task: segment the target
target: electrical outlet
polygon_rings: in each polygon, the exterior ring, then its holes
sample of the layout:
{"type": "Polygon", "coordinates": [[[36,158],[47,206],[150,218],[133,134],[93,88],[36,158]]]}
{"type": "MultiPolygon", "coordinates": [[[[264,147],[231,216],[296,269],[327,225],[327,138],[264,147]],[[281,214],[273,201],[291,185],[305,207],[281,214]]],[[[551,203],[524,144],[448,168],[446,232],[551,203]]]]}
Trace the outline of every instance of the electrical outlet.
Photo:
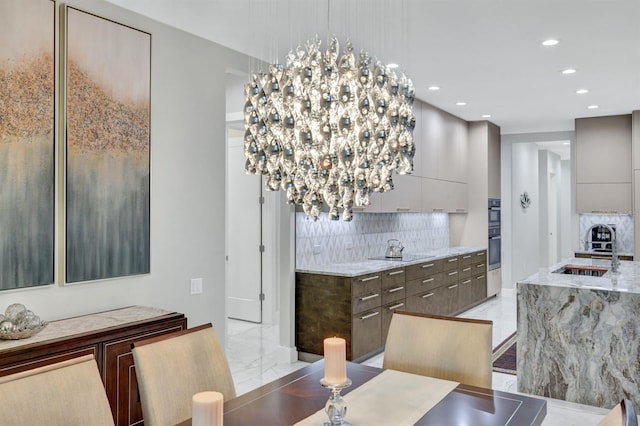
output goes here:
{"type": "Polygon", "coordinates": [[[202,294],[203,292],[203,279],[201,278],[193,278],[195,279],[191,279],[190,286],[190,294],[193,295],[198,294],[202,294]]]}

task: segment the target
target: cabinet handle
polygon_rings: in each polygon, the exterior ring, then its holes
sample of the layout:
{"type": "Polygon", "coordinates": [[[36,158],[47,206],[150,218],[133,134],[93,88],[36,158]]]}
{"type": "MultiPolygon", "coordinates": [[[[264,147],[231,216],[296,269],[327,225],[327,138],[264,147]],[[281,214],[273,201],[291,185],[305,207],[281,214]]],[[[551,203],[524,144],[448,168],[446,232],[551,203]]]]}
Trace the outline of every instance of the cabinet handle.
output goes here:
{"type": "Polygon", "coordinates": [[[378,295],[380,294],[376,293],[371,295],[363,297],[362,297],[358,300],[363,301],[369,300],[380,296],[378,295]]]}
{"type": "Polygon", "coordinates": [[[462,284],[467,284],[471,283],[471,280],[466,280],[461,283],[462,284]]]}
{"type": "Polygon", "coordinates": [[[426,283],[434,281],[434,278],[428,278],[430,279],[426,279],[422,281],[423,284],[427,284],[426,283]]]}
{"type": "Polygon", "coordinates": [[[398,304],[391,306],[386,309],[390,310],[394,310],[403,306],[404,306],[404,303],[398,303],[398,304]]]}
{"type": "Polygon", "coordinates": [[[431,264],[427,264],[423,265],[422,266],[423,269],[433,267],[434,265],[432,262],[431,264]]]}
{"type": "Polygon", "coordinates": [[[435,295],[433,294],[435,293],[428,293],[426,294],[421,296],[421,298],[425,299],[430,297],[435,295]]]}
{"type": "Polygon", "coordinates": [[[453,262],[458,261],[458,258],[453,258],[446,260],[450,263],[453,262]]]}
{"type": "Polygon", "coordinates": [[[458,274],[458,271],[451,271],[453,272],[449,272],[448,275],[448,276],[452,276],[458,274]]]}
{"type": "Polygon", "coordinates": [[[479,264],[478,263],[477,268],[484,268],[485,266],[485,264],[479,264]]]}
{"type": "Polygon", "coordinates": [[[463,256],[463,259],[470,259],[471,257],[471,255],[467,255],[463,256]]]}
{"type": "Polygon", "coordinates": [[[361,282],[365,282],[381,278],[378,276],[373,276],[371,277],[360,279],[361,282]]]}
{"type": "Polygon", "coordinates": [[[463,272],[467,272],[471,270],[471,267],[466,267],[468,268],[464,268],[463,271],[463,272]]]}
{"type": "Polygon", "coordinates": [[[448,289],[453,289],[458,287],[458,284],[453,284],[455,285],[448,286],[448,289]]]}
{"type": "Polygon", "coordinates": [[[395,288],[389,289],[386,291],[389,293],[393,293],[397,291],[399,291],[405,288],[403,287],[405,286],[400,286],[395,288]]]}
{"type": "Polygon", "coordinates": [[[399,271],[389,272],[388,275],[391,276],[397,275],[399,274],[403,274],[404,272],[404,270],[397,270],[399,271]]]}
{"type": "Polygon", "coordinates": [[[397,212],[408,212],[412,210],[409,208],[396,208],[397,212]]]}
{"type": "Polygon", "coordinates": [[[377,311],[369,314],[365,315],[359,318],[362,320],[364,320],[379,315],[379,312],[377,311]]]}
{"type": "Polygon", "coordinates": [[[476,278],[477,279],[479,280],[485,278],[485,275],[481,275],[476,278]]]}

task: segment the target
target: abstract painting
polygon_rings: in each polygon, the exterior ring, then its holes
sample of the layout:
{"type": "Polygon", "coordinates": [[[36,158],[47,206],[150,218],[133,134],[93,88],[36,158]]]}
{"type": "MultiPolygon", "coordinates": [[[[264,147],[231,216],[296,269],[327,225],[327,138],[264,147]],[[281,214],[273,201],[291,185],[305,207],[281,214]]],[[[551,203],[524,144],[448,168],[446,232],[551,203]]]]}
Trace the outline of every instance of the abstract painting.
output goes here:
{"type": "Polygon", "coordinates": [[[142,274],[150,272],[150,101],[151,35],[132,28],[71,7],[65,7],[66,95],[66,251],[66,282],[70,283],[142,274]]]}
{"type": "Polygon", "coordinates": [[[1,0],[0,5],[0,290],[46,285],[54,282],[55,180],[54,90],[55,86],[54,57],[54,26],[55,2],[48,0],[1,0]]]}

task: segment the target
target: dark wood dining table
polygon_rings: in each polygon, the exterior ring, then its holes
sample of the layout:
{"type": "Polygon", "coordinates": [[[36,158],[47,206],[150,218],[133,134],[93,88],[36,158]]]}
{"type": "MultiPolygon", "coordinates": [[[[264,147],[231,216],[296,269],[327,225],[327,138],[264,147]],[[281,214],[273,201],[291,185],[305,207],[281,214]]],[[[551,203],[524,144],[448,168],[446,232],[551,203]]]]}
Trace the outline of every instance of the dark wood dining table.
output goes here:
{"type": "MultiPolygon", "coordinates": [[[[319,385],[324,375],[324,364],[321,360],[224,403],[224,426],[246,426],[251,425],[272,426],[290,426],[323,409],[331,391],[319,385]]],[[[454,390],[427,412],[416,424],[422,426],[513,426],[540,425],[546,415],[546,400],[523,395],[459,384],[454,390]]],[[[347,374],[353,384],[342,391],[344,395],[381,373],[383,369],[355,363],[347,362],[347,374]]],[[[180,422],[178,426],[191,426],[191,419],[180,422]]],[[[348,406],[345,420],[349,421],[348,406]]]]}

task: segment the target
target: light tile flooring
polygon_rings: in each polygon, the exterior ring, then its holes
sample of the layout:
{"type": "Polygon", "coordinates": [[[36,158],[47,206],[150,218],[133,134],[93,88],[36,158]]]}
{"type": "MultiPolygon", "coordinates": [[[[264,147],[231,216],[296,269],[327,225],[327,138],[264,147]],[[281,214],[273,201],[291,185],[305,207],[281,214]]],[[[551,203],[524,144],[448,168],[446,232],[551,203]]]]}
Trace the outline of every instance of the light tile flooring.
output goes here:
{"type": "MultiPolygon", "coordinates": [[[[238,396],[308,364],[304,362],[286,363],[279,361],[280,357],[278,341],[278,326],[260,325],[229,319],[226,346],[227,353],[238,396]]],[[[493,320],[494,324],[493,329],[493,346],[495,347],[516,330],[516,305],[515,294],[504,290],[500,295],[462,314],[464,317],[493,320]]],[[[543,423],[544,426],[581,426],[596,425],[608,410],[551,399],[547,399],[547,415],[543,423]]],[[[516,393],[517,387],[516,376],[498,373],[493,373],[493,389],[516,393]]],[[[382,366],[383,354],[379,354],[364,362],[365,365],[382,366]]]]}

